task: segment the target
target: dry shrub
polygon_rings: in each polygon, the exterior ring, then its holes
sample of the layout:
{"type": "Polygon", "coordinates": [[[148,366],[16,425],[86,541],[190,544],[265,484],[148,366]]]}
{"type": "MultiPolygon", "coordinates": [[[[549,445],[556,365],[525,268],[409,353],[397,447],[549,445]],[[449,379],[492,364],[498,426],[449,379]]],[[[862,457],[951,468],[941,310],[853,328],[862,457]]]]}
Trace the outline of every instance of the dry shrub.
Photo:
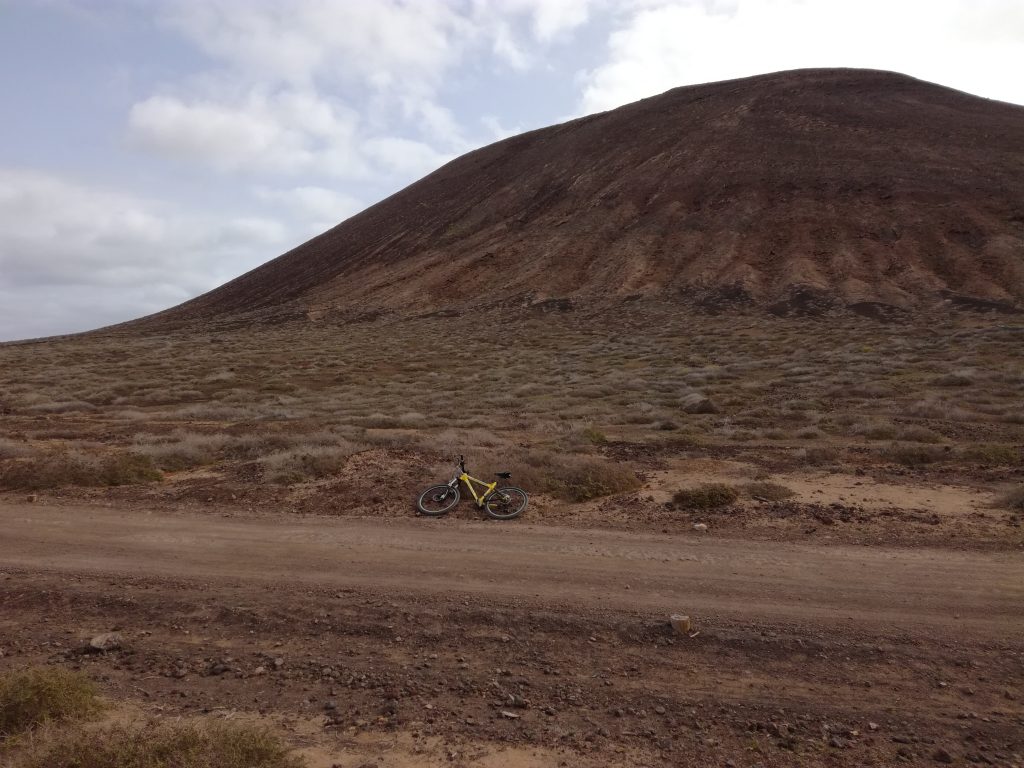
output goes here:
{"type": "Polygon", "coordinates": [[[221,435],[210,435],[178,431],[167,437],[147,437],[139,439],[134,448],[137,453],[150,457],[158,468],[165,471],[179,471],[210,464],[216,461],[219,452],[228,439],[221,435]]]}
{"type": "Polygon", "coordinates": [[[33,748],[15,764],[13,768],[303,768],[307,765],[301,757],[290,754],[290,749],[273,733],[251,725],[218,721],[202,724],[187,722],[138,722],[87,728],[63,729],[33,748]]]}
{"type": "Polygon", "coordinates": [[[703,484],[695,488],[678,490],[673,497],[673,501],[676,505],[685,509],[711,509],[725,507],[733,504],[739,499],[739,491],[730,485],[714,483],[710,484],[703,484]]]}
{"type": "Polygon", "coordinates": [[[967,461],[985,466],[1020,466],[1022,462],[1021,450],[1013,446],[992,444],[976,444],[961,450],[961,457],[967,461]]]}
{"type": "Polygon", "coordinates": [[[1001,495],[997,501],[998,505],[1013,510],[1020,511],[1024,511],[1024,485],[1020,485],[1001,495]]]}
{"type": "Polygon", "coordinates": [[[942,436],[930,429],[920,426],[908,426],[899,430],[896,436],[897,439],[904,442],[913,442],[934,444],[942,441],[942,436]]]}
{"type": "Polygon", "coordinates": [[[60,451],[33,458],[17,461],[6,468],[0,476],[0,488],[24,490],[38,490],[68,486],[80,486],[97,487],[126,485],[161,480],[162,475],[149,456],[128,452],[115,453],[104,456],[91,456],[83,453],[60,451]]]}
{"type": "Polygon", "coordinates": [[[840,452],[836,449],[829,446],[819,446],[802,449],[796,452],[796,457],[799,463],[814,466],[819,466],[834,463],[840,458],[840,452]]]}
{"type": "Polygon", "coordinates": [[[32,449],[28,444],[7,438],[0,438],[0,459],[18,458],[30,455],[32,453],[32,449]]]}
{"type": "Polygon", "coordinates": [[[625,465],[588,457],[564,456],[538,452],[527,454],[512,466],[513,477],[528,491],[545,493],[567,501],[579,502],[634,490],[640,487],[640,481],[633,470],[625,465]]]}
{"type": "Polygon", "coordinates": [[[83,674],[58,667],[37,667],[9,673],[0,678],[0,740],[26,732],[44,723],[88,717],[102,709],[95,685],[83,674]]]}
{"type": "Polygon", "coordinates": [[[851,433],[873,440],[891,440],[896,436],[897,432],[896,428],[890,422],[876,421],[871,421],[858,424],[853,427],[851,433]]]}
{"type": "Polygon", "coordinates": [[[917,445],[908,445],[894,444],[883,451],[883,457],[893,462],[909,467],[925,466],[936,462],[942,459],[945,452],[939,448],[917,445]]]}
{"type": "Polygon", "coordinates": [[[285,485],[290,485],[335,474],[341,470],[348,458],[359,450],[359,446],[340,439],[335,446],[324,446],[308,445],[272,454],[261,460],[265,479],[270,482],[285,485]]]}
{"type": "Polygon", "coordinates": [[[790,498],[796,495],[795,491],[788,487],[777,483],[766,481],[760,481],[743,485],[743,491],[749,496],[764,499],[771,501],[778,501],[790,498]]]}
{"type": "Polygon", "coordinates": [[[972,385],[975,381],[975,375],[973,371],[969,370],[959,370],[935,378],[933,382],[936,386],[945,387],[963,387],[972,385]]]}

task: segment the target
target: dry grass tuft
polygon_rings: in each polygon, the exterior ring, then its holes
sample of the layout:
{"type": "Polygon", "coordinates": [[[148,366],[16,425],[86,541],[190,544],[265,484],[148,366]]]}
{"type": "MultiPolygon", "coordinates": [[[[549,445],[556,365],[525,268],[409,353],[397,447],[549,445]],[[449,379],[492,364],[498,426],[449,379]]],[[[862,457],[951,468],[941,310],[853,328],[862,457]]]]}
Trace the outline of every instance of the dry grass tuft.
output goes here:
{"type": "Polygon", "coordinates": [[[635,490],[641,486],[640,480],[632,469],[624,465],[587,457],[560,457],[546,453],[530,453],[519,463],[514,464],[512,470],[517,483],[533,492],[545,493],[566,501],[579,502],[635,490]]]}
{"type": "Polygon", "coordinates": [[[1024,485],[1020,485],[1015,488],[1005,493],[998,498],[997,502],[999,506],[1009,509],[1019,511],[1024,511],[1024,485]]]}
{"type": "Polygon", "coordinates": [[[0,475],[0,488],[20,490],[38,490],[68,486],[88,486],[92,487],[115,486],[149,482],[162,479],[162,475],[150,457],[130,452],[120,452],[98,457],[76,452],[58,451],[10,464],[0,475]]]}
{"type": "Polygon", "coordinates": [[[89,717],[102,709],[95,685],[85,675],[58,667],[37,667],[9,673],[0,678],[0,740],[21,734],[48,722],[58,722],[89,717]]]}
{"type": "Polygon", "coordinates": [[[748,496],[773,501],[780,501],[795,496],[797,493],[790,488],[781,484],[765,481],[760,481],[743,485],[743,490],[748,496]]]}
{"type": "Polygon", "coordinates": [[[290,754],[290,749],[273,733],[250,725],[221,722],[202,724],[180,723],[135,723],[88,728],[64,729],[32,749],[14,764],[14,768],[303,768],[307,765],[302,758],[290,754]]]}
{"type": "Polygon", "coordinates": [[[340,439],[335,446],[322,446],[308,445],[273,454],[262,460],[265,477],[269,482],[285,485],[289,485],[330,476],[340,472],[348,458],[359,450],[358,446],[340,439]]]}
{"type": "Polygon", "coordinates": [[[883,451],[883,456],[890,461],[909,467],[917,467],[924,466],[938,462],[944,457],[945,452],[940,448],[918,445],[908,445],[894,444],[883,451]]]}
{"type": "Polygon", "coordinates": [[[678,506],[685,509],[714,509],[729,506],[735,503],[739,497],[739,491],[734,487],[724,484],[704,484],[695,488],[689,489],[682,489],[676,492],[672,501],[678,506]]]}
{"type": "Polygon", "coordinates": [[[961,457],[969,462],[989,467],[1003,466],[1010,467],[1022,466],[1022,455],[1020,450],[1014,446],[990,444],[977,444],[966,447],[961,453],[961,457]]]}

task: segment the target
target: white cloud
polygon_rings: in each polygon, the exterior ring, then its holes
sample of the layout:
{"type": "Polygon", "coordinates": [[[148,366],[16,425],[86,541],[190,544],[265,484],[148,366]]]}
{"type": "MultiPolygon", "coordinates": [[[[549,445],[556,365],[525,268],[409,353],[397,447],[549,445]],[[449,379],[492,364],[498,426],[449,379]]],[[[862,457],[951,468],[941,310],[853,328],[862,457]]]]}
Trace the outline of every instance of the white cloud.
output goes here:
{"type": "Polygon", "coordinates": [[[316,186],[301,186],[285,189],[276,189],[258,186],[253,192],[257,198],[283,208],[283,213],[287,213],[296,220],[298,226],[304,234],[311,235],[318,234],[338,224],[366,207],[364,202],[352,196],[333,189],[316,186]]]}
{"type": "Polygon", "coordinates": [[[362,146],[367,156],[371,158],[378,167],[385,169],[392,173],[414,178],[422,176],[449,161],[453,156],[437,151],[425,143],[398,137],[388,137],[384,136],[367,140],[362,146]]]}
{"type": "Polygon", "coordinates": [[[610,38],[608,59],[585,74],[581,106],[584,113],[606,110],[681,85],[742,77],[766,72],[807,67],[858,67],[894,70],[989,97],[1024,103],[1024,81],[1018,76],[1024,56],[1024,6],[1015,0],[936,0],[920,1],[864,0],[854,3],[843,0],[735,0],[728,2],[696,2],[689,0],[641,0],[622,16],[610,38]]]}
{"type": "Polygon", "coordinates": [[[275,0],[183,0],[175,4],[168,16],[170,22],[211,55],[240,71],[253,74],[266,83],[282,82],[306,88],[318,79],[364,82],[375,88],[419,89],[430,87],[458,57],[460,42],[472,34],[471,24],[448,3],[400,2],[396,0],[374,0],[370,2],[331,2],[323,0],[296,0],[284,4],[275,0]]]}
{"type": "Polygon", "coordinates": [[[153,312],[205,291],[277,255],[294,236],[281,221],[253,216],[219,217],[179,209],[169,205],[35,171],[0,169],[0,340],[80,330],[153,312]]]}
{"type": "Polygon", "coordinates": [[[231,103],[196,100],[189,102],[170,96],[155,96],[134,105],[129,115],[129,136],[137,145],[172,156],[194,159],[225,171],[272,172],[295,175],[323,168],[335,175],[357,178],[365,177],[369,172],[356,153],[348,150],[357,132],[357,118],[352,111],[335,102],[306,91],[284,91],[269,95],[254,88],[239,102],[231,103]]]}

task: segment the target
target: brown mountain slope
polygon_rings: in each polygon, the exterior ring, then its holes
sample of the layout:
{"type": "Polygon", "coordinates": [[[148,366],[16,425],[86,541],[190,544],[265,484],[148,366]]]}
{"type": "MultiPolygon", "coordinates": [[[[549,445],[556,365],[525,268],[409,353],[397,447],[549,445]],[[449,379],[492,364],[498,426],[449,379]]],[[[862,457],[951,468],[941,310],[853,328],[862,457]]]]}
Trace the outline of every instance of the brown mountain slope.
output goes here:
{"type": "Polygon", "coordinates": [[[908,308],[931,305],[952,294],[1014,305],[1024,301],[1024,108],[986,100],[893,73],[855,70],[803,70],[677,89],[615,110],[518,136],[469,153],[400,192],[273,261],[201,297],[149,319],[158,322],[258,312],[356,315],[374,310],[423,311],[498,302],[528,303],[558,298],[650,295],[697,302],[799,303],[813,297],[843,304],[876,302],[908,308]]]}

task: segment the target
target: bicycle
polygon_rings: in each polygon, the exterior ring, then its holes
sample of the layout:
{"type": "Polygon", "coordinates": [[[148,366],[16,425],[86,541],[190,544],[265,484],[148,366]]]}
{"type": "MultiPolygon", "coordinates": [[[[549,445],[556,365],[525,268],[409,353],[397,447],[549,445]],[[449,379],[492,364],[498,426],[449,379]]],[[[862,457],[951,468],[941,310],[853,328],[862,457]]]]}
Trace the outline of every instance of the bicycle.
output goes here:
{"type": "Polygon", "coordinates": [[[511,472],[500,472],[495,474],[500,480],[493,483],[487,483],[469,475],[465,466],[464,456],[460,455],[458,461],[458,473],[446,484],[433,486],[424,491],[417,500],[417,506],[421,514],[431,517],[439,517],[451,511],[460,500],[459,481],[463,482],[472,495],[478,507],[484,509],[490,518],[498,520],[509,520],[518,516],[527,507],[528,497],[525,491],[516,487],[497,487],[500,481],[511,478],[511,472]],[[478,494],[474,484],[485,490],[478,494]]]}

